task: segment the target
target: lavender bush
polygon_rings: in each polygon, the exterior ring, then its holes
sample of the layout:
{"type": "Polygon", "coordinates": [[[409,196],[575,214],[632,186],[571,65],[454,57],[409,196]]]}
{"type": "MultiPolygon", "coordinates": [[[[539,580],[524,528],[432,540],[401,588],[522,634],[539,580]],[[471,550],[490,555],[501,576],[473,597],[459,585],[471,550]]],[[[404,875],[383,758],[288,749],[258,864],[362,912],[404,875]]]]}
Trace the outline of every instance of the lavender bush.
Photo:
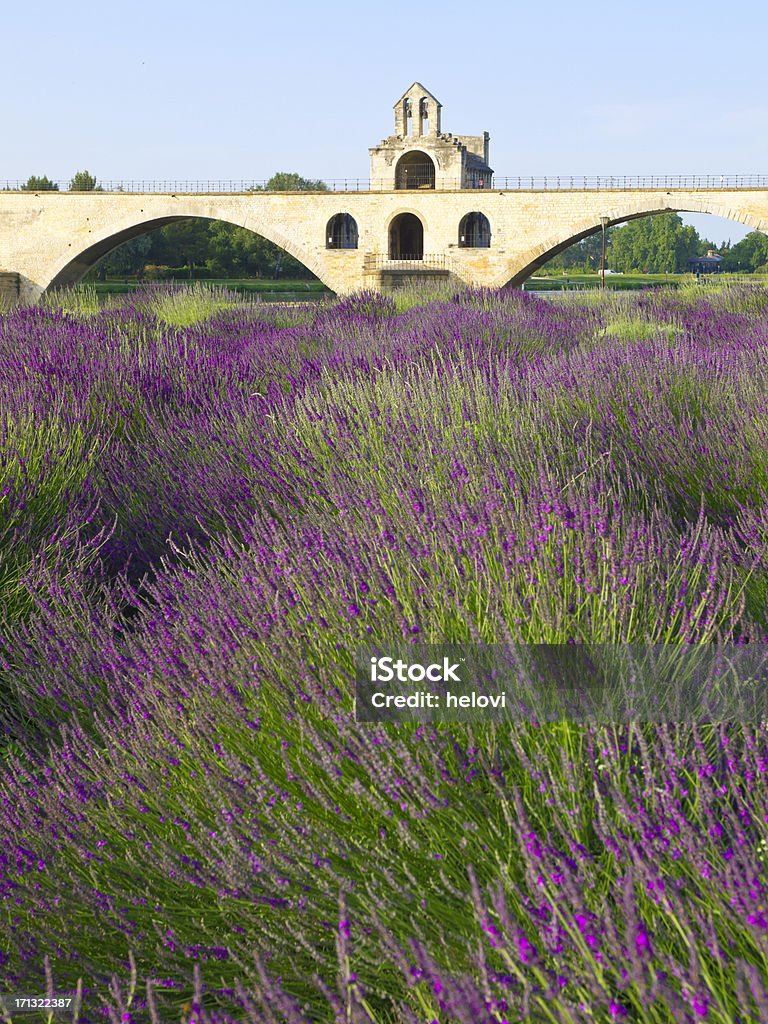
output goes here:
{"type": "Polygon", "coordinates": [[[53,303],[0,315],[1,430],[0,634],[2,975],[6,992],[83,991],[78,1021],[558,1021],[754,1021],[768,1016],[766,731],[740,724],[575,726],[532,722],[501,726],[370,726],[354,722],[351,698],[353,651],[370,642],[764,643],[766,638],[766,425],[768,302],[763,289],[743,287],[543,302],[523,294],[462,291],[418,304],[363,294],[313,308],[239,303],[226,296],[153,290],[102,311],[53,303]]]}

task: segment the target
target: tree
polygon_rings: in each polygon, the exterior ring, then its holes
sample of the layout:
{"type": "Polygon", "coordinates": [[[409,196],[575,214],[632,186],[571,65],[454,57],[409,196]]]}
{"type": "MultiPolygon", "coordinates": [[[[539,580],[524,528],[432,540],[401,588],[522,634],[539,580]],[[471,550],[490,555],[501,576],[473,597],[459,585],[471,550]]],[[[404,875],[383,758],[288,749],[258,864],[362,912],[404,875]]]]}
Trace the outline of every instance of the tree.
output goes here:
{"type": "Polygon", "coordinates": [[[99,262],[96,269],[96,275],[99,280],[104,280],[109,276],[120,276],[124,277],[134,274],[141,275],[152,245],[152,239],[150,234],[144,234],[120,245],[99,262]]]}
{"type": "MultiPolygon", "coordinates": [[[[600,230],[593,234],[572,245],[547,262],[542,269],[545,272],[555,272],[588,273],[600,269],[600,263],[602,252],[602,231],[600,230]]],[[[608,227],[606,231],[606,253],[611,243],[612,232],[617,229],[608,227]]]]}
{"type": "Polygon", "coordinates": [[[152,233],[152,245],[150,251],[151,262],[174,268],[186,267],[189,278],[193,277],[195,268],[204,266],[210,252],[210,235],[212,222],[202,218],[186,218],[152,233]]]}
{"type": "Polygon", "coordinates": [[[250,277],[271,277],[310,278],[314,276],[306,267],[278,246],[252,231],[224,222],[210,222],[207,238],[207,255],[205,265],[211,276],[250,277]]]}
{"type": "Polygon", "coordinates": [[[614,231],[608,262],[611,268],[621,272],[673,273],[686,272],[687,260],[692,256],[701,255],[710,244],[702,241],[694,228],[683,226],[681,218],[676,214],[663,214],[635,219],[614,231]]]}
{"type": "Polygon", "coordinates": [[[675,264],[678,272],[685,272],[688,268],[688,260],[705,253],[716,248],[713,243],[705,239],[701,239],[696,230],[693,226],[689,225],[681,228],[677,235],[675,245],[675,264]]]}
{"type": "Polygon", "coordinates": [[[99,191],[103,191],[97,185],[97,179],[86,170],[82,170],[77,172],[71,180],[69,184],[69,190],[78,192],[99,191]]]}
{"type": "Polygon", "coordinates": [[[768,262],[768,236],[761,231],[752,231],[727,251],[721,269],[728,271],[738,271],[753,272],[768,262]]]}
{"type": "Polygon", "coordinates": [[[264,188],[268,191],[329,191],[328,185],[321,180],[307,179],[295,172],[276,172],[269,180],[264,188]]]}
{"type": "Polygon", "coordinates": [[[52,181],[46,176],[37,176],[31,175],[21,190],[38,192],[39,191],[58,191],[58,184],[52,181]]]}

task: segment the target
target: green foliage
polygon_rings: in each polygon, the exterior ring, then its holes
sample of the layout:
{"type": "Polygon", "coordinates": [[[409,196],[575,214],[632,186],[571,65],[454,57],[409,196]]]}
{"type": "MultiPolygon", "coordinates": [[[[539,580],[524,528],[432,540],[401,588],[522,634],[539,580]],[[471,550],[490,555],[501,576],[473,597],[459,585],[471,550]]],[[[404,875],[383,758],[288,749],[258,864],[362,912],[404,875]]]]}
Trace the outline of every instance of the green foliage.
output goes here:
{"type": "Polygon", "coordinates": [[[45,292],[41,299],[41,304],[48,309],[57,310],[78,317],[92,316],[98,313],[101,307],[95,287],[92,283],[81,283],[68,287],[51,289],[45,292]]]}
{"type": "Polygon", "coordinates": [[[663,214],[656,216],[638,218],[615,230],[612,235],[608,259],[609,268],[625,273],[641,270],[648,273],[679,273],[687,271],[687,259],[704,253],[711,244],[701,239],[693,227],[683,225],[681,218],[676,214],[663,214]]]}
{"type": "Polygon", "coordinates": [[[97,179],[86,170],[76,172],[69,184],[69,190],[77,192],[102,191],[97,186],[97,179]]]}
{"type": "Polygon", "coordinates": [[[738,271],[755,272],[768,262],[768,236],[761,231],[752,231],[742,240],[727,251],[723,264],[723,270],[730,271],[738,271]]]}
{"type": "Polygon", "coordinates": [[[150,246],[148,253],[148,261],[154,264],[177,267],[187,267],[189,277],[193,277],[194,267],[203,267],[210,252],[210,234],[211,222],[205,219],[184,219],[149,234],[150,246]]]}
{"type": "MultiPolygon", "coordinates": [[[[587,272],[599,270],[602,251],[602,231],[597,232],[570,246],[547,263],[541,271],[545,273],[550,270],[555,272],[570,271],[574,272],[581,271],[587,272]]],[[[610,244],[611,238],[615,228],[607,228],[606,233],[606,250],[610,244]]]]}
{"type": "Polygon", "coordinates": [[[22,188],[25,191],[58,191],[58,184],[50,180],[46,175],[42,176],[31,175],[25,184],[22,188]]]}
{"type": "Polygon", "coordinates": [[[172,276],[238,279],[253,277],[303,279],[313,279],[314,275],[301,263],[278,246],[252,231],[224,222],[197,218],[182,220],[128,242],[111,253],[100,263],[97,277],[134,275],[150,277],[149,266],[169,268],[165,276],[172,276]]]}
{"type": "MultiPolygon", "coordinates": [[[[633,219],[624,225],[608,228],[606,232],[606,266],[623,274],[641,273],[656,274],[685,273],[688,269],[688,260],[716,248],[710,241],[701,238],[694,227],[683,225],[682,220],[676,213],[667,213],[633,219]]],[[[590,236],[572,245],[549,261],[539,272],[544,274],[551,273],[600,271],[602,232],[598,231],[590,236]]],[[[723,271],[752,271],[768,261],[768,237],[760,232],[754,232],[733,248],[729,243],[720,248],[720,254],[724,256],[723,271]]]]}
{"type": "Polygon", "coordinates": [[[265,191],[329,191],[328,186],[320,179],[307,179],[295,172],[276,172],[265,185],[265,191]]]}
{"type": "Polygon", "coordinates": [[[137,305],[145,307],[160,320],[172,327],[187,327],[210,318],[222,310],[238,307],[242,309],[247,308],[242,296],[217,286],[213,286],[200,282],[188,286],[171,284],[158,286],[146,292],[147,299],[138,299],[137,305]]]}
{"type": "Polygon", "coordinates": [[[208,248],[205,264],[210,276],[232,277],[245,276],[308,278],[314,277],[306,267],[280,247],[249,230],[219,221],[209,223],[207,244],[208,248]]]}
{"type": "Polygon", "coordinates": [[[98,279],[105,280],[107,276],[126,276],[136,274],[141,274],[152,247],[152,238],[150,234],[145,234],[124,243],[115,249],[100,261],[96,275],[98,279]]]}

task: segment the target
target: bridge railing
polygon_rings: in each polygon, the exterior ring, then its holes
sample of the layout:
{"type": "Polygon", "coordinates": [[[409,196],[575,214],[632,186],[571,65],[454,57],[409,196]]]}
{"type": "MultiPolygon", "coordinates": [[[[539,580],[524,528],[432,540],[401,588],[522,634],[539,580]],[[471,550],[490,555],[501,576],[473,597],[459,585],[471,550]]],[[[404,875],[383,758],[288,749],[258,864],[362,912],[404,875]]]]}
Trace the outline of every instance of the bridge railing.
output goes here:
{"type": "MultiPolygon", "coordinates": [[[[679,190],[768,189],[768,175],[716,175],[573,176],[561,175],[527,176],[494,176],[489,186],[479,181],[472,187],[458,180],[441,182],[440,191],[482,191],[487,188],[496,191],[593,191],[616,190],[679,190]]],[[[243,179],[199,180],[139,180],[99,181],[96,191],[111,193],[142,194],[237,194],[266,191],[267,182],[243,179]]],[[[325,179],[326,190],[333,192],[378,192],[392,189],[392,182],[363,179],[325,179]]],[[[29,191],[24,180],[0,180],[0,191],[29,191]]],[[[61,180],[50,183],[60,192],[70,192],[68,181],[61,180]]]]}
{"type": "Polygon", "coordinates": [[[385,254],[367,254],[365,258],[365,269],[369,271],[378,270],[416,270],[420,269],[453,271],[454,263],[450,256],[443,254],[424,254],[421,258],[415,255],[393,258],[385,254]]]}
{"type": "Polygon", "coordinates": [[[640,190],[684,190],[759,189],[768,188],[768,175],[705,175],[575,176],[503,177],[495,175],[492,180],[492,189],[497,190],[522,191],[565,191],[640,190]]]}

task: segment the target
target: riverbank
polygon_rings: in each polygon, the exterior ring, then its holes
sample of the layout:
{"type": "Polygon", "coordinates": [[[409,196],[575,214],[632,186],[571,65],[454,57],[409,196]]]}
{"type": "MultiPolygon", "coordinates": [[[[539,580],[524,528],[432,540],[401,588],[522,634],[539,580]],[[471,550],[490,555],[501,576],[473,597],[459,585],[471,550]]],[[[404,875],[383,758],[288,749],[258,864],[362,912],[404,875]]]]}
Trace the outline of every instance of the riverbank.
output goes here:
{"type": "MultiPolygon", "coordinates": [[[[310,301],[334,294],[320,280],[274,279],[205,279],[195,283],[223,289],[244,295],[257,296],[265,301],[310,301]]],[[[613,291],[636,291],[650,288],[667,287],[677,288],[697,281],[693,274],[605,274],[605,289],[613,291]]],[[[562,292],[600,289],[602,283],[600,273],[574,273],[565,275],[533,275],[524,282],[523,290],[527,292],[562,292]]],[[[129,279],[89,282],[98,296],[116,296],[128,294],[145,287],[147,283],[129,279]]],[[[697,282],[703,287],[715,282],[738,281],[768,284],[768,276],[760,275],[702,275],[697,282]]],[[[183,286],[186,281],[166,282],[183,286]]]]}
{"type": "MultiPolygon", "coordinates": [[[[193,283],[222,288],[245,295],[257,295],[265,301],[289,301],[317,299],[334,294],[319,280],[282,279],[278,280],[252,279],[200,279],[193,283]]],[[[147,287],[147,283],[129,279],[89,282],[99,296],[125,295],[147,287]]],[[[178,280],[164,283],[182,286],[191,282],[178,280]]]]}
{"type": "MultiPolygon", "coordinates": [[[[704,275],[697,279],[694,274],[605,274],[605,289],[615,291],[633,291],[661,287],[677,288],[683,285],[697,282],[702,286],[726,281],[762,284],[768,283],[768,278],[764,275],[746,274],[728,274],[704,275]]],[[[556,275],[533,275],[524,282],[524,290],[529,292],[589,290],[587,289],[601,289],[602,281],[600,273],[556,275]]]]}

